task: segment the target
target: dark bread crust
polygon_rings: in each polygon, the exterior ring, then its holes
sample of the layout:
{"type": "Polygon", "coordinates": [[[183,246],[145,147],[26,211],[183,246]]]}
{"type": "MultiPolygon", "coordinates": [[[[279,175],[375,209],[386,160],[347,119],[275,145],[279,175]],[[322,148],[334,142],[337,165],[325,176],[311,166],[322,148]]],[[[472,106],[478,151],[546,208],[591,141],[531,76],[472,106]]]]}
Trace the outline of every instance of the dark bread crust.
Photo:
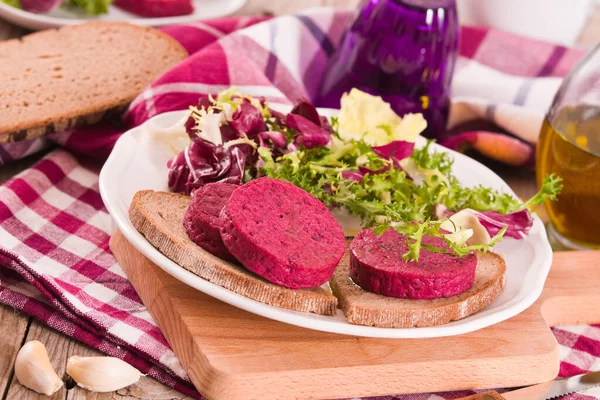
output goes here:
{"type": "Polygon", "coordinates": [[[0,59],[6,60],[0,64],[0,107],[4,117],[0,124],[0,144],[40,137],[45,135],[95,123],[108,116],[121,116],[133,99],[162,73],[188,56],[187,51],[173,38],[155,29],[121,22],[92,21],[86,23],[38,32],[16,39],[0,42],[0,59]]]}
{"type": "Polygon", "coordinates": [[[49,122],[45,125],[35,127],[7,133],[4,134],[0,133],[0,144],[34,139],[55,133],[64,132],[71,129],[95,124],[106,118],[120,119],[130,103],[128,102],[113,107],[109,109],[79,116],[68,119],[59,119],[49,122]]]}
{"type": "Polygon", "coordinates": [[[500,295],[505,285],[505,274],[506,266],[503,259],[500,255],[490,252],[479,255],[475,279],[472,287],[464,293],[456,296],[431,300],[401,299],[383,296],[365,291],[354,283],[349,276],[349,252],[347,252],[340,263],[330,283],[331,287],[339,302],[348,322],[353,324],[389,328],[431,327],[448,323],[471,315],[488,305],[500,295]]]}
{"type": "Polygon", "coordinates": [[[294,290],[285,288],[266,281],[238,265],[217,258],[192,242],[189,238],[183,226],[183,217],[192,198],[184,195],[147,190],[136,193],[129,208],[129,217],[135,228],[146,237],[149,242],[166,256],[182,267],[207,280],[241,295],[266,304],[288,309],[324,315],[334,315],[337,310],[337,299],[328,291],[322,288],[294,290]]]}

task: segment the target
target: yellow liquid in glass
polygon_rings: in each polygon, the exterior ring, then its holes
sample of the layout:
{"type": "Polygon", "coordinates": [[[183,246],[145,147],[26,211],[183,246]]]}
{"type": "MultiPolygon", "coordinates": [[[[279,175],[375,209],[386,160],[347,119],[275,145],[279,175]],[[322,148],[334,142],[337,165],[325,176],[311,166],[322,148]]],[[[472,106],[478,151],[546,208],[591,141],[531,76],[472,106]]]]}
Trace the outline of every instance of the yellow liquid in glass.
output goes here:
{"type": "Polygon", "coordinates": [[[564,237],[579,244],[595,247],[600,246],[600,108],[586,106],[576,107],[564,107],[557,112],[551,122],[546,120],[543,124],[537,149],[537,160],[536,164],[538,187],[545,176],[554,172],[562,178],[564,187],[556,202],[547,202],[546,207],[555,230],[564,237]]]}

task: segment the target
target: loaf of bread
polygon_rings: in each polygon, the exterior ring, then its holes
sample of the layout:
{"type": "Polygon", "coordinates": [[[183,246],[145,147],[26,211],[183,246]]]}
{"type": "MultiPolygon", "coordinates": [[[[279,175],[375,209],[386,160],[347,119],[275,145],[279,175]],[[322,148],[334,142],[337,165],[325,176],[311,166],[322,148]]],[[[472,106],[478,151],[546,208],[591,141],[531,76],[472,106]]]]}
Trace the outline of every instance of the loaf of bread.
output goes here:
{"type": "Polygon", "coordinates": [[[97,122],[108,112],[122,113],[134,98],[148,85],[164,72],[185,58],[188,54],[181,45],[169,36],[155,29],[125,23],[97,21],[34,33],[21,38],[0,42],[0,129],[0,143],[29,139],[97,122]]]}

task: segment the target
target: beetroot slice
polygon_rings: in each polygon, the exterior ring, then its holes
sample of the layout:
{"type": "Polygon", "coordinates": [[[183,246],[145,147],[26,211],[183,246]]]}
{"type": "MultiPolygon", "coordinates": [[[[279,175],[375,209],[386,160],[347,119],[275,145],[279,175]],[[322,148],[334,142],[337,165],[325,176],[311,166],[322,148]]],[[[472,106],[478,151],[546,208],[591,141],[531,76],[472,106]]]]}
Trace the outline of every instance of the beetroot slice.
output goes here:
{"type": "Polygon", "coordinates": [[[116,0],[113,4],[118,7],[129,12],[143,17],[154,18],[175,16],[188,15],[195,11],[191,0],[116,0]]]}
{"type": "Polygon", "coordinates": [[[223,207],[226,203],[234,190],[239,187],[238,185],[223,183],[210,183],[201,187],[194,191],[192,200],[188,209],[184,217],[184,226],[188,235],[193,242],[212,254],[220,258],[230,261],[236,261],[221,240],[219,216],[223,207]]]}
{"type": "Polygon", "coordinates": [[[345,238],[341,227],[324,204],[303,190],[290,183],[270,178],[260,178],[244,185],[234,191],[221,214],[221,236],[225,245],[233,255],[249,270],[271,282],[292,289],[317,287],[331,279],[334,271],[345,251],[345,238]]]}
{"type": "MultiPolygon", "coordinates": [[[[437,253],[421,248],[419,260],[414,262],[406,262],[402,260],[402,255],[408,252],[407,237],[391,229],[380,235],[376,235],[370,230],[364,229],[353,240],[350,245],[350,276],[356,284],[367,291],[391,297],[415,299],[433,299],[457,295],[466,291],[473,285],[477,263],[477,257],[474,253],[463,257],[459,257],[453,254],[437,253]]],[[[425,236],[422,243],[448,249],[442,238],[425,236]]]]}

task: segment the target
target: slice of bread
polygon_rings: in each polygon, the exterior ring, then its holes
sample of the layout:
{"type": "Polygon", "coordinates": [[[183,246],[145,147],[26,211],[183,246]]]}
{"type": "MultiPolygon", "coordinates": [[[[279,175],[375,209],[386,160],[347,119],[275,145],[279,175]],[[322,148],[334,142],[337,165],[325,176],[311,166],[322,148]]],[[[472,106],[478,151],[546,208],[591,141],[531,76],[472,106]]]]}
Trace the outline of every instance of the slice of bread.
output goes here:
{"type": "Polygon", "coordinates": [[[130,220],[139,232],[143,234],[152,245],[177,264],[204,279],[244,296],[266,304],[288,309],[325,315],[335,315],[337,308],[337,298],[323,288],[294,290],[285,288],[271,283],[250,272],[240,265],[228,262],[214,256],[197,245],[190,240],[183,225],[183,218],[192,198],[187,196],[164,192],[147,191],[136,192],[129,209],[130,220]]]}
{"type": "Polygon", "coordinates": [[[133,99],[162,73],[187,57],[187,52],[180,44],[169,36],[155,29],[125,23],[97,21],[34,33],[21,38],[0,42],[0,143],[29,139],[83,125],[97,123],[107,112],[122,113],[133,99]]]}
{"type": "Polygon", "coordinates": [[[478,262],[473,286],[465,292],[456,296],[431,300],[419,300],[392,298],[368,292],[353,283],[349,276],[349,252],[347,251],[335,272],[330,284],[334,294],[338,297],[339,302],[348,322],[354,324],[390,328],[428,327],[445,324],[452,321],[464,318],[480,310],[492,302],[503,291],[505,284],[505,263],[502,257],[494,253],[489,252],[478,256],[478,262]]]}

